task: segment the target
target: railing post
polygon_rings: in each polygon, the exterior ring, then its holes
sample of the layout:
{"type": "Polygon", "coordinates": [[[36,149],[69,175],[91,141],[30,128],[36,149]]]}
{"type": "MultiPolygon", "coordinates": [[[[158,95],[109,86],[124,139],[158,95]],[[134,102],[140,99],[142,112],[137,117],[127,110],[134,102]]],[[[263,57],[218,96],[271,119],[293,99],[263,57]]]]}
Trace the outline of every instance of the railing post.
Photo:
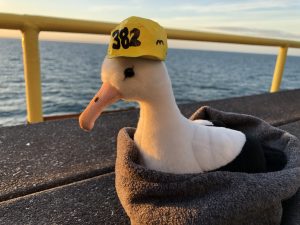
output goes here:
{"type": "Polygon", "coordinates": [[[42,106],[41,87],[40,66],[39,45],[39,41],[38,39],[39,31],[33,27],[27,27],[22,30],[22,39],[23,53],[24,69],[24,73],[26,92],[27,117],[27,121],[30,123],[35,123],[44,121],[43,120],[42,106]]]}
{"type": "Polygon", "coordinates": [[[271,93],[279,91],[283,74],[285,64],[288,50],[288,47],[280,47],[278,54],[274,71],[272,83],[270,90],[271,93]]]}

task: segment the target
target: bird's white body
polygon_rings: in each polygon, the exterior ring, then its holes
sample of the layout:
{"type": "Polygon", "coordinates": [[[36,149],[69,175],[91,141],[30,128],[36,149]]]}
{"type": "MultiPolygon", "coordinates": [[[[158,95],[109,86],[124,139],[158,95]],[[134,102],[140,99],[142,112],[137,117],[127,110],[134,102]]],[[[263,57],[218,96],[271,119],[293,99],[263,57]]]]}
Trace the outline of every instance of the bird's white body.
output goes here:
{"type": "MultiPolygon", "coordinates": [[[[160,97],[150,104],[144,102],[140,102],[140,116],[136,132],[134,136],[134,140],[140,150],[141,162],[147,168],[160,171],[180,174],[183,173],[195,173],[213,170],[225,165],[235,159],[239,154],[246,140],[245,135],[238,131],[221,127],[214,127],[210,121],[204,120],[198,120],[192,121],[184,117],[180,112],[176,104],[171,87],[166,81],[166,85],[163,89],[164,97],[160,97]]],[[[168,74],[162,75],[168,77],[168,74]]]]}
{"type": "Polygon", "coordinates": [[[237,157],[241,151],[245,143],[246,139],[244,134],[238,131],[221,127],[207,126],[205,125],[213,125],[208,121],[192,121],[186,118],[181,114],[177,105],[173,94],[171,82],[164,62],[139,58],[134,58],[118,57],[120,58],[105,59],[102,66],[102,76],[103,85],[80,118],[80,124],[82,128],[89,130],[93,127],[94,122],[101,112],[104,107],[119,98],[129,101],[135,101],[139,103],[140,107],[140,116],[134,138],[134,140],[139,149],[141,162],[145,166],[150,169],[166,172],[179,174],[186,173],[197,173],[217,169],[229,163],[237,157]],[[134,70],[134,74],[128,78],[124,75],[126,68],[134,70]]]}

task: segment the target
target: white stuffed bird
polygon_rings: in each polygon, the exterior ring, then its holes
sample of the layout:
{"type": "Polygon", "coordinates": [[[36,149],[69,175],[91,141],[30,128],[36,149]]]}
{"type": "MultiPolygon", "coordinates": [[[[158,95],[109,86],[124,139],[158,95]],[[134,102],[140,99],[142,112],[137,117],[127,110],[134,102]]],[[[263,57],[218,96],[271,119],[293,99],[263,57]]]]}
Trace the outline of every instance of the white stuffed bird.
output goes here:
{"type": "MultiPolygon", "coordinates": [[[[227,165],[236,159],[241,153],[246,142],[246,136],[241,132],[223,127],[216,127],[209,121],[202,120],[192,121],[184,117],[181,113],[175,101],[171,83],[165,64],[162,60],[164,59],[165,55],[160,56],[155,48],[161,47],[161,43],[166,44],[166,35],[155,42],[155,36],[153,41],[154,45],[153,48],[143,47],[143,43],[146,43],[144,33],[150,31],[144,28],[154,26],[156,33],[158,24],[152,21],[146,20],[141,18],[133,17],[124,21],[112,33],[112,39],[109,48],[108,55],[103,62],[101,76],[103,84],[98,92],[81,115],[79,119],[80,125],[84,130],[90,130],[93,128],[95,121],[100,115],[104,108],[120,99],[138,102],[140,107],[140,115],[136,131],[134,136],[134,140],[139,150],[141,163],[147,168],[160,171],[180,174],[185,173],[196,173],[213,170],[220,168],[227,165]],[[124,29],[128,33],[138,30],[140,37],[131,45],[125,46],[120,35],[124,35],[124,29]],[[140,47],[144,51],[136,51],[140,47]],[[122,49],[122,42],[124,45],[122,49]]],[[[146,38],[151,39],[151,31],[146,38]]],[[[166,51],[166,46],[162,46],[162,51],[166,51]]]]}
{"type": "Polygon", "coordinates": [[[206,126],[212,123],[208,121],[192,121],[184,117],[180,112],[175,101],[169,76],[166,68],[164,62],[160,61],[138,58],[118,58],[110,59],[106,58],[103,63],[102,68],[102,76],[103,85],[80,117],[80,126],[87,131],[92,129],[95,121],[106,106],[120,99],[139,102],[140,108],[140,116],[134,138],[134,140],[140,150],[141,162],[148,168],[166,172],[179,173],[193,173],[207,171],[216,169],[227,164],[237,157],[241,151],[245,143],[246,139],[244,134],[238,131],[222,127],[206,126]]]}

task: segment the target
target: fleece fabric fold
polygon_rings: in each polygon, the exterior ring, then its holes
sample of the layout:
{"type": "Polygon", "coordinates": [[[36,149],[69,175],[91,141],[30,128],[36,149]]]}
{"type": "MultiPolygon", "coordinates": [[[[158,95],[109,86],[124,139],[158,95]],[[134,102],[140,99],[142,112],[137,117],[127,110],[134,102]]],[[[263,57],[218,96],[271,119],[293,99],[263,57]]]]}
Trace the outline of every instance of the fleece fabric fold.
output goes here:
{"type": "MultiPolygon", "coordinates": [[[[139,164],[139,151],[133,140],[135,128],[124,128],[119,132],[118,139],[116,166],[116,190],[121,203],[130,219],[132,224],[175,224],[232,225],[273,225],[281,224],[282,214],[282,202],[292,197],[300,188],[300,142],[295,136],[272,126],[258,118],[248,115],[224,112],[208,107],[201,107],[190,119],[200,119],[220,121],[228,127],[241,131],[258,139],[265,148],[284,152],[288,161],[282,170],[264,173],[248,173],[221,171],[215,171],[193,174],[171,174],[147,169],[139,164]]],[[[293,224],[297,219],[284,217],[285,224],[293,224]]],[[[295,201],[300,201],[299,197],[295,201]]]]}

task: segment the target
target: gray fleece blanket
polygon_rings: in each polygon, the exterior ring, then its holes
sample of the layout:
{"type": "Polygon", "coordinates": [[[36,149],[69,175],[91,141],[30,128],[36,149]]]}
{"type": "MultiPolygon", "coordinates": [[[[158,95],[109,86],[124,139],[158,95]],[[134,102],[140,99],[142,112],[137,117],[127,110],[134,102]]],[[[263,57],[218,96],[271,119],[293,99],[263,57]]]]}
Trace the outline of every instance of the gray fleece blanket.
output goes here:
{"type": "MultiPolygon", "coordinates": [[[[287,163],[283,169],[279,171],[264,173],[246,173],[222,171],[213,171],[204,173],[179,175],[160,172],[147,169],[139,164],[139,152],[133,141],[135,128],[124,128],[119,132],[118,139],[116,166],[116,190],[121,203],[133,224],[163,224],[184,225],[188,224],[221,225],[263,225],[280,224],[282,217],[282,202],[292,197],[300,187],[300,144],[297,138],[286,132],[272,126],[258,118],[247,115],[223,112],[209,107],[201,107],[190,119],[201,119],[223,121],[227,126],[253,136],[259,140],[266,147],[283,151],[287,157],[287,163]]],[[[290,221],[300,221],[285,217],[285,224],[294,224],[290,221]]],[[[300,205],[297,202],[293,205],[300,205]]],[[[296,201],[300,200],[298,196],[296,201]]]]}

